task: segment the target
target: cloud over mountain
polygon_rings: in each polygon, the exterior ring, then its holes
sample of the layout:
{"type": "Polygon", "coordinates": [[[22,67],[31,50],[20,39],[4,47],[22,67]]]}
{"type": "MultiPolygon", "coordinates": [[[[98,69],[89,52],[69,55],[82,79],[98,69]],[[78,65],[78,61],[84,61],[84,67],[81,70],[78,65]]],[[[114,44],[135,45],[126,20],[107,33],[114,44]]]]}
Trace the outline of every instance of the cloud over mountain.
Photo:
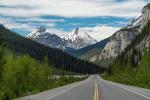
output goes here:
{"type": "MultiPolygon", "coordinates": [[[[62,33],[71,30],[77,26],[87,28],[87,27],[91,28],[95,28],[93,30],[97,27],[101,26],[101,30],[99,30],[103,33],[107,33],[108,34],[103,34],[102,37],[107,37],[111,35],[111,31],[113,31],[117,29],[122,25],[127,22],[130,18],[138,16],[140,11],[144,5],[149,1],[147,0],[95,0],[37,0],[0,0],[0,23],[4,24],[7,27],[24,35],[28,35],[26,34],[32,31],[31,30],[35,29],[36,27],[43,26],[47,27],[50,31],[57,33],[57,32],[62,33]]],[[[94,35],[98,35],[96,31],[94,35]]]]}

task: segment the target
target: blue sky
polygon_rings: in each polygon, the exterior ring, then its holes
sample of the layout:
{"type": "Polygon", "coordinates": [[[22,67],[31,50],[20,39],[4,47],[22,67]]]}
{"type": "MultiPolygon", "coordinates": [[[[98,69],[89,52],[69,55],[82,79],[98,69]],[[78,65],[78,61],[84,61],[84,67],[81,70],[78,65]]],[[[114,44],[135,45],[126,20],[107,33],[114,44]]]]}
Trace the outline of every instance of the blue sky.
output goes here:
{"type": "Polygon", "coordinates": [[[150,0],[0,0],[0,23],[12,30],[15,31],[24,36],[30,33],[35,29],[40,26],[45,26],[49,31],[53,33],[60,34],[72,31],[75,27],[89,28],[91,29],[96,27],[97,30],[100,30],[99,35],[103,36],[104,34],[102,33],[110,33],[107,35],[109,36],[113,34],[109,34],[112,33],[125,25],[130,20],[135,17],[139,16],[143,6],[149,2],[150,2],[150,0]],[[98,27],[100,29],[97,29],[97,25],[98,27]],[[104,28],[106,29],[101,29],[104,28]]]}

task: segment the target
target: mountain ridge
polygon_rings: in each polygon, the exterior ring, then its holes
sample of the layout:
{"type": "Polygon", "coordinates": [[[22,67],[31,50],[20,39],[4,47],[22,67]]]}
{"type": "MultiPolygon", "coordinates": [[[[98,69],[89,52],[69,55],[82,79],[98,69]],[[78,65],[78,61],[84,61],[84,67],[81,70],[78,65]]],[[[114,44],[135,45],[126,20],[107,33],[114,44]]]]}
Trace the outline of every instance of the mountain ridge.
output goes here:
{"type": "Polygon", "coordinates": [[[96,40],[91,37],[88,33],[78,28],[78,27],[74,30],[73,31],[66,34],[62,36],[61,37],[55,34],[50,33],[46,31],[46,28],[42,27],[40,27],[38,28],[31,33],[26,36],[28,38],[36,41],[43,44],[54,48],[58,48],[63,50],[66,51],[77,49],[79,49],[89,45],[91,45],[97,42],[96,40]]]}
{"type": "Polygon", "coordinates": [[[116,58],[120,53],[124,51],[124,50],[141,31],[144,26],[150,18],[150,11],[149,4],[147,4],[142,10],[142,15],[141,15],[135,19],[134,19],[128,24],[123,28],[114,33],[111,37],[109,42],[108,42],[104,48],[99,54],[98,56],[96,55],[95,54],[92,58],[91,56],[90,62],[91,61],[93,62],[97,60],[99,61],[104,60],[108,60],[116,58]]]}

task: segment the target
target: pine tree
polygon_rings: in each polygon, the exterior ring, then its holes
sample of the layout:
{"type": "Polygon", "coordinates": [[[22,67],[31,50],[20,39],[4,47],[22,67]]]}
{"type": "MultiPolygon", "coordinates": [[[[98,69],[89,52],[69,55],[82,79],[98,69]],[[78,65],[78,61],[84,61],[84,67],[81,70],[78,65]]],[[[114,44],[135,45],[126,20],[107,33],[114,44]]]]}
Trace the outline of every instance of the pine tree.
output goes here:
{"type": "Polygon", "coordinates": [[[2,46],[0,46],[0,81],[2,78],[3,66],[5,62],[4,55],[4,48],[3,50],[2,46]]]}

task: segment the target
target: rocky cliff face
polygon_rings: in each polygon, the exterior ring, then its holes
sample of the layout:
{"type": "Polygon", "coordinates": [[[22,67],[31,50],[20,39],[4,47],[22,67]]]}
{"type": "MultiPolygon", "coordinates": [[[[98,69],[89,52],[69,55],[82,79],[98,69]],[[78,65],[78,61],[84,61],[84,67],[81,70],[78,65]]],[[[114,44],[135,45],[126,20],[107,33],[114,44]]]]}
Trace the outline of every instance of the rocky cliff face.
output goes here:
{"type": "MultiPolygon", "coordinates": [[[[150,21],[150,4],[148,4],[143,8],[142,13],[142,15],[128,23],[127,26],[126,26],[115,33],[114,34],[111,38],[109,42],[106,45],[100,54],[96,55],[95,55],[92,57],[91,57],[90,61],[95,62],[93,61],[100,60],[98,61],[103,60],[110,59],[114,58],[122,52],[132,41],[138,34],[140,34],[141,31],[144,26],[148,21],[149,19],[150,21]]],[[[146,40],[145,38],[144,42],[146,40]]],[[[147,40],[149,39],[148,37],[147,40]]],[[[142,41],[141,44],[142,46],[142,41]]]]}
{"type": "Polygon", "coordinates": [[[111,39],[106,45],[99,56],[100,61],[102,59],[110,59],[115,57],[119,54],[125,49],[127,45],[129,45],[134,38],[138,33],[138,30],[134,29],[136,30],[132,29],[123,29],[119,31],[114,34],[111,38],[111,39]]]}
{"type": "Polygon", "coordinates": [[[139,23],[140,27],[139,30],[140,34],[138,34],[142,37],[143,34],[145,36],[141,39],[143,40],[138,41],[140,42],[136,44],[135,47],[134,47],[133,47],[130,51],[130,56],[133,52],[133,49],[135,48],[135,50],[137,50],[141,55],[145,55],[144,54],[145,49],[149,48],[150,44],[150,4],[148,4],[143,8],[141,17],[139,23]],[[143,30],[145,31],[142,31],[143,30]]]}

